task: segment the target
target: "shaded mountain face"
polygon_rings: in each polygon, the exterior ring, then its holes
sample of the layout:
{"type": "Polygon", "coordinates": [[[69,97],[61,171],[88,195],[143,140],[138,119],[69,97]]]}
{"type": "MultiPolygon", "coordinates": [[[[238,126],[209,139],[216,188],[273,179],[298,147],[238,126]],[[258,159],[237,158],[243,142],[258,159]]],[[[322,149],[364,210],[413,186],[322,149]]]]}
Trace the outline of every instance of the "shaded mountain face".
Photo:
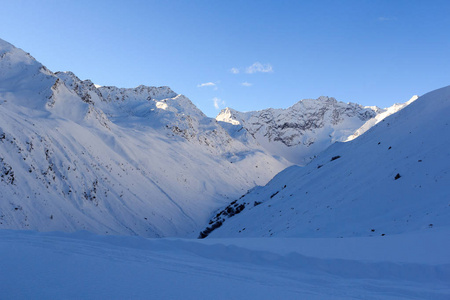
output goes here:
{"type": "Polygon", "coordinates": [[[265,186],[256,188],[217,213],[201,233],[200,237],[304,237],[326,237],[381,236],[415,231],[449,229],[450,223],[450,86],[426,94],[397,113],[386,118],[356,139],[346,143],[335,143],[304,167],[293,166],[281,172],[265,186]]]}
{"type": "Polygon", "coordinates": [[[274,158],[261,147],[250,147],[231,137],[214,119],[208,118],[184,96],[173,92],[170,88],[140,86],[136,88],[97,87],[89,80],[82,81],[70,72],[53,73],[28,54],[0,39],[0,228],[73,231],[86,230],[102,234],[144,235],[149,237],[168,236],[183,236],[197,230],[214,210],[256,185],[265,184],[277,173],[290,164],[286,160],[274,158]]]}
{"type": "Polygon", "coordinates": [[[286,109],[271,109],[242,113],[229,108],[222,110],[216,118],[230,134],[245,143],[251,143],[254,139],[265,149],[270,153],[285,158],[295,164],[305,165],[319,153],[337,141],[343,141],[361,134],[365,131],[359,128],[365,125],[366,130],[385,117],[403,108],[407,104],[400,104],[387,109],[381,109],[377,107],[366,107],[353,103],[339,102],[333,98],[323,96],[316,99],[305,99],[286,109]]]}

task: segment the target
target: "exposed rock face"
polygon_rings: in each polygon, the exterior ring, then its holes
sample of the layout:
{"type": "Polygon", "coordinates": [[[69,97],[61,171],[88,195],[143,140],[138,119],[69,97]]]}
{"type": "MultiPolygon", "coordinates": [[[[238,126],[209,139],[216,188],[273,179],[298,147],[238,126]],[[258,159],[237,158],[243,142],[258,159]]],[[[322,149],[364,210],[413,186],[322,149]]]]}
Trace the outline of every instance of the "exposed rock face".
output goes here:
{"type": "Polygon", "coordinates": [[[272,154],[284,157],[294,163],[302,165],[308,162],[317,154],[336,141],[343,141],[367,121],[375,117],[381,109],[374,107],[364,107],[359,104],[338,102],[336,99],[323,96],[315,100],[309,99],[300,101],[288,109],[267,109],[260,111],[243,113],[227,108],[217,116],[216,120],[233,125],[227,127],[231,133],[240,129],[233,129],[233,126],[243,129],[252,136],[272,154]]]}

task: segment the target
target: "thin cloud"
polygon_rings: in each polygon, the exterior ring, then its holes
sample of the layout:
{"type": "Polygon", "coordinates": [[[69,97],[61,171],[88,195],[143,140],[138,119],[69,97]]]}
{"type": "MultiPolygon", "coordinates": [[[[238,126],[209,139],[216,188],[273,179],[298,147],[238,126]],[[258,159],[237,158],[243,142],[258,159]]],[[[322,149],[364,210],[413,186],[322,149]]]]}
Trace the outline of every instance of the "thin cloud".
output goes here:
{"type": "Polygon", "coordinates": [[[238,68],[234,68],[234,67],[230,69],[230,72],[234,74],[236,74],[240,73],[240,72],[238,68]]]}
{"type": "Polygon", "coordinates": [[[216,97],[214,97],[213,100],[214,105],[215,109],[218,109],[216,110],[220,109],[220,107],[225,105],[225,101],[222,100],[216,97]]]}
{"type": "Polygon", "coordinates": [[[248,87],[252,86],[252,83],[246,82],[241,83],[242,86],[248,87]]]}
{"type": "Polygon", "coordinates": [[[202,83],[196,86],[199,87],[209,87],[207,86],[215,87],[216,85],[216,84],[212,82],[208,82],[206,83],[202,83]]]}
{"type": "Polygon", "coordinates": [[[249,74],[251,74],[259,72],[265,73],[269,73],[273,72],[273,67],[269,64],[263,64],[259,62],[256,62],[250,66],[246,68],[245,72],[249,74]]]}

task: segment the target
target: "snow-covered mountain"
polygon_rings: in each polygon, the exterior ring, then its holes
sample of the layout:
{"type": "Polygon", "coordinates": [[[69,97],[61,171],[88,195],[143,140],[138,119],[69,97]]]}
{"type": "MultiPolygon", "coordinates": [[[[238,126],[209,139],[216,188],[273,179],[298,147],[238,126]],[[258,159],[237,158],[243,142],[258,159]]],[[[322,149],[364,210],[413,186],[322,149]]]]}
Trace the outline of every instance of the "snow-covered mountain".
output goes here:
{"type": "Polygon", "coordinates": [[[201,235],[215,237],[327,237],[382,236],[422,230],[450,230],[450,86],[430,92],[422,96],[399,112],[386,118],[357,139],[344,143],[335,143],[305,167],[292,166],[279,174],[265,186],[256,188],[217,213],[212,219],[201,235]]]}
{"type": "Polygon", "coordinates": [[[149,236],[175,236],[197,231],[214,210],[256,185],[265,184],[277,173],[290,164],[286,160],[273,158],[260,147],[250,147],[231,137],[214,119],[208,118],[185,97],[174,92],[169,87],[153,87],[141,86],[131,89],[111,87],[98,87],[88,80],[82,81],[70,72],[53,73],[28,54],[0,39],[0,228],[73,231],[86,230],[102,234],[123,234],[149,236]]]}
{"type": "Polygon", "coordinates": [[[373,107],[377,114],[375,117],[370,119],[365,123],[350,136],[345,140],[348,141],[352,140],[356,138],[364,133],[372,127],[382,121],[387,117],[399,111],[419,98],[415,94],[411,99],[404,103],[397,103],[389,107],[384,109],[380,109],[377,107],[373,107]]]}
{"type": "Polygon", "coordinates": [[[216,118],[230,134],[248,145],[253,145],[254,139],[270,153],[284,158],[295,164],[304,165],[325,149],[335,142],[350,140],[363,133],[378,122],[401,109],[416,99],[416,97],[403,104],[396,104],[389,108],[383,109],[373,106],[366,107],[353,103],[345,103],[329,97],[322,96],[317,99],[305,99],[286,109],[268,109],[243,113],[229,108],[222,110],[216,118]]]}
{"type": "Polygon", "coordinates": [[[71,72],[52,72],[28,54],[0,39],[0,228],[73,231],[82,229],[105,234],[134,234],[146,236],[183,236],[198,231],[213,212],[253,187],[266,184],[273,176],[293,163],[304,164],[335,141],[342,141],[359,135],[387,115],[403,107],[388,110],[338,102],[334,98],[322,97],[316,100],[304,100],[287,109],[270,109],[258,112],[242,113],[227,109],[215,119],[206,117],[187,97],[176,93],[168,87],[151,87],[121,88],[96,85],[89,80],[81,80],[71,72]]]}

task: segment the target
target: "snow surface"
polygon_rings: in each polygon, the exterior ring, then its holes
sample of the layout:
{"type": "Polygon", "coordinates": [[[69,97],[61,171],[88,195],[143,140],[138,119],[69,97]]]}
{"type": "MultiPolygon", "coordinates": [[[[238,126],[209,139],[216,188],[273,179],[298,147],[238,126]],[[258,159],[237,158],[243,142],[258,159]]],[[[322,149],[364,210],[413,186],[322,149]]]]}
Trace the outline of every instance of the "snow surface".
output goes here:
{"type": "Polygon", "coordinates": [[[348,141],[352,140],[356,138],[364,133],[372,127],[377,124],[385,118],[399,111],[419,98],[415,94],[411,99],[404,103],[399,104],[395,104],[388,108],[384,109],[378,109],[377,111],[378,113],[374,118],[370,119],[365,123],[350,136],[348,137],[346,141],[348,141]]]}
{"type": "Polygon", "coordinates": [[[387,118],[353,141],[344,143],[337,143],[328,148],[309,164],[304,167],[292,166],[281,172],[265,186],[254,189],[219,212],[212,219],[202,235],[208,235],[211,230],[211,237],[329,237],[384,236],[425,230],[450,229],[450,86],[424,95],[397,113],[387,118]]]}
{"type": "Polygon", "coordinates": [[[389,237],[329,239],[215,239],[205,240],[153,239],[125,236],[99,236],[83,232],[68,234],[0,230],[0,289],[4,299],[435,299],[450,299],[450,255],[441,249],[448,249],[450,240],[447,233],[437,231],[389,237]]]}

